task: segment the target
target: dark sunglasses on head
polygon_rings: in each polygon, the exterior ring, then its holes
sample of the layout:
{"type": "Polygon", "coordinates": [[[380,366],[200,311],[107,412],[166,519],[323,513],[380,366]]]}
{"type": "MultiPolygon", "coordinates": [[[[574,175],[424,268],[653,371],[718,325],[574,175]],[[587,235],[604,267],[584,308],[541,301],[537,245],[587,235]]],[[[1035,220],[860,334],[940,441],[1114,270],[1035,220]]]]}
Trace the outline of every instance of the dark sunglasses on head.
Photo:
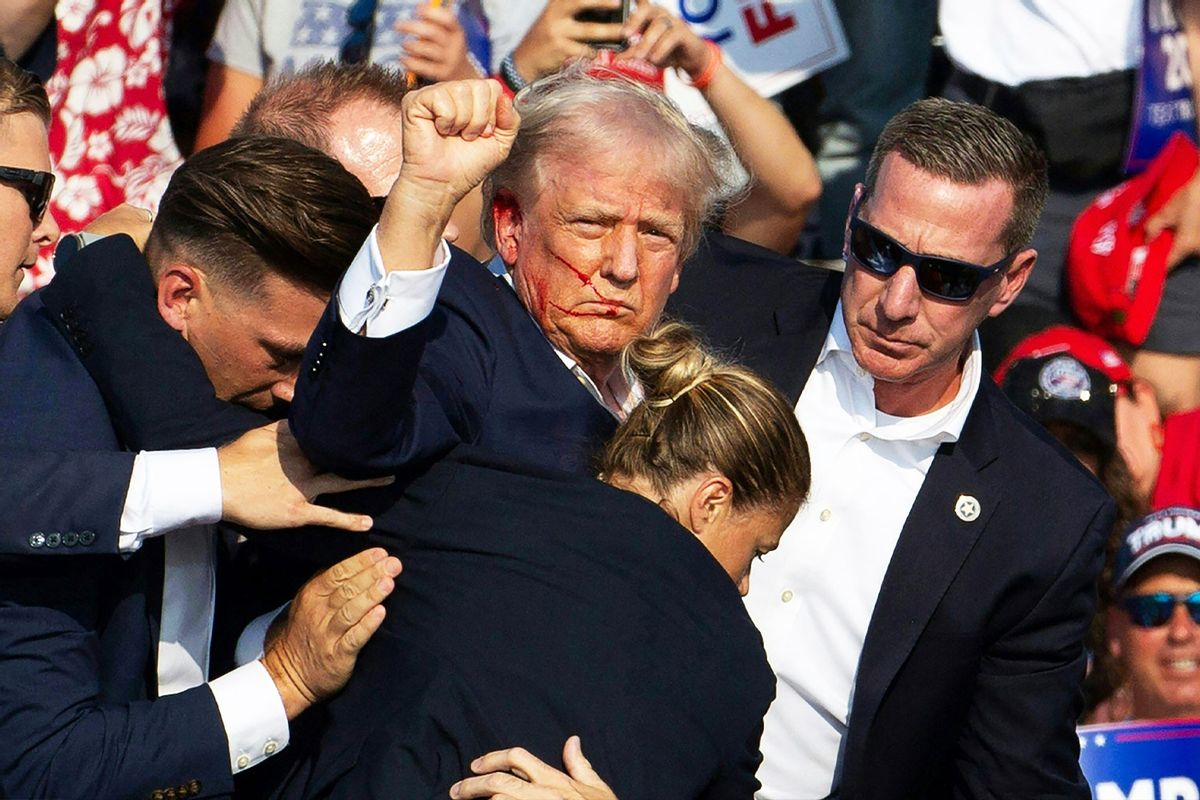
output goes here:
{"type": "Polygon", "coordinates": [[[350,31],[342,45],[340,52],[341,62],[347,64],[365,63],[369,58],[374,38],[377,0],[356,0],[347,11],[347,22],[350,27],[350,31]]]}
{"type": "Polygon", "coordinates": [[[22,193],[29,207],[30,217],[35,226],[40,223],[46,211],[54,185],[55,179],[53,173],[4,166],[0,166],[0,182],[12,185],[22,193]]]}
{"type": "Polygon", "coordinates": [[[880,277],[890,277],[906,264],[913,266],[919,286],[924,293],[939,299],[951,301],[964,301],[970,299],[984,281],[1004,268],[1011,260],[1016,252],[1008,254],[995,264],[984,266],[939,256],[924,255],[910,251],[890,236],[861,219],[856,204],[851,217],[849,227],[849,254],[868,271],[880,277]]]}
{"type": "Polygon", "coordinates": [[[1169,621],[1177,604],[1183,604],[1193,622],[1200,624],[1200,590],[1187,595],[1174,595],[1163,591],[1150,594],[1129,596],[1118,601],[1118,605],[1127,613],[1135,626],[1146,628],[1159,627],[1169,621]]]}

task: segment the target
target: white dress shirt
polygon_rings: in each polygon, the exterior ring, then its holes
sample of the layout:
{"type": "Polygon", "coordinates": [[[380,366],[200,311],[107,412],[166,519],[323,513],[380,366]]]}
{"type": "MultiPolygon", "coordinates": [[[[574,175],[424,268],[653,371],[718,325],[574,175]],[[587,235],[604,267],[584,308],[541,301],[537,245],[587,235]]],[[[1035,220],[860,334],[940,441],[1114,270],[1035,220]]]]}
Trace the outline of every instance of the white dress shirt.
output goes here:
{"type": "Polygon", "coordinates": [[[965,70],[1002,84],[1013,86],[1029,81],[1068,77],[1084,77],[1132,68],[1138,64],[1141,52],[1143,0],[981,0],[940,0],[939,23],[949,58],[965,70]]]}
{"type": "Polygon", "coordinates": [[[807,439],[812,463],[813,484],[809,499],[785,533],[778,548],[754,568],[746,607],[763,636],[768,658],[777,677],[777,695],[766,716],[762,745],[764,760],[757,775],[763,787],[758,797],[770,800],[797,800],[826,797],[836,783],[840,746],[848,724],[854,684],[863,643],[883,579],[902,528],[939,445],[958,438],[980,383],[981,362],[977,338],[966,359],[960,389],[951,403],[922,416],[901,419],[876,410],[873,378],[860,368],[852,355],[840,303],[820,355],[795,408],[807,439]]]}

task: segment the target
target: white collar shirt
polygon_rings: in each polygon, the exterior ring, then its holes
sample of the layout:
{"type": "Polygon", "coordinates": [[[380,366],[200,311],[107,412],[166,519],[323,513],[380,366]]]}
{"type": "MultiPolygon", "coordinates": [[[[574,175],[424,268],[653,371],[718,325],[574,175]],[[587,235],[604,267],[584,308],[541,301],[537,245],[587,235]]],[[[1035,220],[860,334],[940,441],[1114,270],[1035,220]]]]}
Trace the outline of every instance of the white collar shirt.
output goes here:
{"type": "Polygon", "coordinates": [[[884,576],[902,528],[939,445],[958,440],[982,377],[977,336],[965,360],[959,392],[948,404],[925,415],[908,418],[893,417],[875,409],[874,380],[853,358],[840,303],[820,355],[795,408],[808,442],[812,463],[813,485],[809,499],[783,536],[779,548],[754,568],[746,606],[763,636],[769,660],[777,677],[777,696],[765,719],[760,799],[779,800],[826,797],[836,783],[840,746],[848,724],[854,684],[863,644],[884,576]]]}

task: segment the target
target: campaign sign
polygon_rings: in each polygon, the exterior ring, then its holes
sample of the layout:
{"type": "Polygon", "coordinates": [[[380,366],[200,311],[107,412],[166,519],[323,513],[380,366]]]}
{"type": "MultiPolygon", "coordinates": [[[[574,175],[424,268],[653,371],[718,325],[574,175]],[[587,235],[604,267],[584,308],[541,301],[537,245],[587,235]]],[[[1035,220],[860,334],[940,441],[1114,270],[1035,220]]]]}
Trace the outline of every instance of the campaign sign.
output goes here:
{"type": "Polygon", "coordinates": [[[727,63],[760,94],[769,97],[847,58],[849,50],[841,24],[831,0],[654,0],[677,14],[703,36],[721,45],[727,63]]]}
{"type": "Polygon", "coordinates": [[[1091,786],[1094,800],[1200,800],[1200,719],[1182,721],[1153,723],[1124,723],[1078,727],[1081,767],[1091,786]]]}
{"type": "Polygon", "coordinates": [[[1142,56],[1125,168],[1128,174],[1142,172],[1175,131],[1182,131],[1196,141],[1196,123],[1192,92],[1192,79],[1186,39],[1174,12],[1172,0],[1144,0],[1142,56]]]}

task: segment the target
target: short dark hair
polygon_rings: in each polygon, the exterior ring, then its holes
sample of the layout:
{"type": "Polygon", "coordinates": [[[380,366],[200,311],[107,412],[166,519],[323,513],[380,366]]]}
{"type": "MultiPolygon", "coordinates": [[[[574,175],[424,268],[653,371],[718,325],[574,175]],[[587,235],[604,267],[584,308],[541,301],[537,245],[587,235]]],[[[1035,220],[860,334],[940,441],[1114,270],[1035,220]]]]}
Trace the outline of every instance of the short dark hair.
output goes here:
{"type": "Polygon", "coordinates": [[[1013,192],[1013,208],[1002,234],[1002,243],[1007,253],[1019,250],[1031,241],[1044,205],[1048,189],[1046,159],[1034,142],[1009,121],[980,105],[950,101],[943,98],[927,98],[911,104],[889,121],[878,139],[868,166],[865,184],[868,197],[873,193],[882,163],[889,154],[895,153],[925,172],[965,185],[978,185],[997,179],[1009,185],[1013,192]]]}
{"type": "Polygon", "coordinates": [[[38,117],[45,125],[49,126],[51,115],[50,106],[46,91],[37,77],[6,58],[0,57],[0,115],[13,115],[23,113],[31,113],[38,117]]]}
{"type": "Polygon", "coordinates": [[[193,155],[174,174],[163,197],[146,248],[148,261],[156,275],[169,259],[179,259],[203,271],[212,280],[250,296],[257,293],[268,270],[317,294],[328,295],[367,237],[379,214],[362,184],[333,158],[295,141],[273,137],[233,138],[193,155]]]}
{"type": "Polygon", "coordinates": [[[399,70],[366,63],[348,64],[318,62],[293,74],[277,77],[260,90],[232,131],[232,136],[263,135],[292,139],[326,153],[329,149],[330,119],[336,111],[355,101],[366,101],[380,104],[399,113],[402,100],[407,90],[405,74],[399,70]]]}

